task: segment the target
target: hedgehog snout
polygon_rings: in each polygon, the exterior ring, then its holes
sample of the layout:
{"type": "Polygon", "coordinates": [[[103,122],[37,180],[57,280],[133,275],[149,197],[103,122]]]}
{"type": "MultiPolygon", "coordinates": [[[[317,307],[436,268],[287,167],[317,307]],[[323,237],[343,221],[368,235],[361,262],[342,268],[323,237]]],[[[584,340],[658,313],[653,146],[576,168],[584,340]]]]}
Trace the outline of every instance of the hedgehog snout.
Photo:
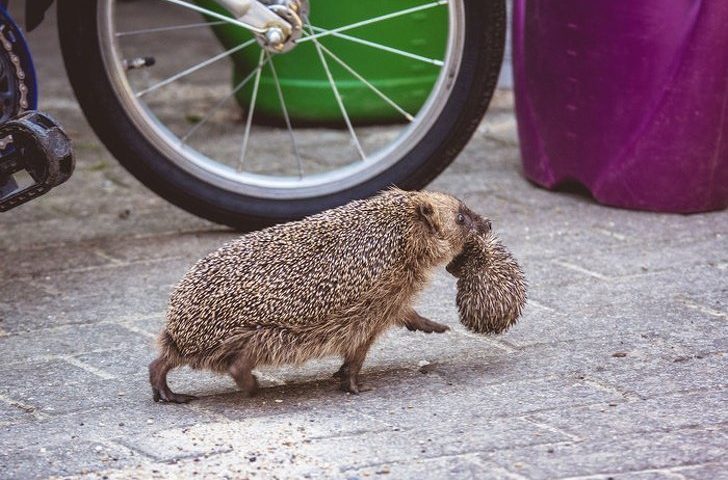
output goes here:
{"type": "Polygon", "coordinates": [[[492,225],[490,220],[479,215],[475,214],[473,218],[472,228],[476,230],[480,234],[485,235],[490,233],[492,229],[492,225]]]}

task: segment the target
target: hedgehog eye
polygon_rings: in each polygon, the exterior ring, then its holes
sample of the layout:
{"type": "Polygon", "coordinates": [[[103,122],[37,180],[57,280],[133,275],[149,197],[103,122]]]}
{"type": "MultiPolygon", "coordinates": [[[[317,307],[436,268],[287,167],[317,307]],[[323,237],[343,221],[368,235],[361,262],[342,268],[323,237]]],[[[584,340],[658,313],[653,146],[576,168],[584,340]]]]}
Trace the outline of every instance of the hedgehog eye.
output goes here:
{"type": "Polygon", "coordinates": [[[458,224],[462,224],[465,222],[465,218],[463,214],[459,212],[456,218],[456,223],[458,224]]]}

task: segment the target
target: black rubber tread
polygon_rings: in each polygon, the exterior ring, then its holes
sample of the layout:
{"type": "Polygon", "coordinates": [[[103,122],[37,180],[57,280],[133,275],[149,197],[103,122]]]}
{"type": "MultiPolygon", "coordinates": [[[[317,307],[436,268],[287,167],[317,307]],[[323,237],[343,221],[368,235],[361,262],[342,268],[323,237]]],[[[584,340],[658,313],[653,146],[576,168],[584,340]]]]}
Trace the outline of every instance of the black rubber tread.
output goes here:
{"type": "Polygon", "coordinates": [[[301,217],[343,204],[350,200],[369,196],[392,185],[407,189],[420,189],[437,177],[455,158],[468,142],[487,109],[495,89],[502,61],[505,40],[506,14],[505,0],[465,0],[465,46],[459,72],[451,95],[441,114],[419,144],[397,163],[381,174],[351,188],[324,196],[294,200],[273,200],[242,195],[208,184],[178,167],[157,150],[136,128],[117,99],[105,72],[97,32],[97,0],[58,1],[58,28],[63,57],[72,87],[88,121],[99,138],[127,170],[148,187],[168,201],[198,216],[245,231],[301,217]]]}

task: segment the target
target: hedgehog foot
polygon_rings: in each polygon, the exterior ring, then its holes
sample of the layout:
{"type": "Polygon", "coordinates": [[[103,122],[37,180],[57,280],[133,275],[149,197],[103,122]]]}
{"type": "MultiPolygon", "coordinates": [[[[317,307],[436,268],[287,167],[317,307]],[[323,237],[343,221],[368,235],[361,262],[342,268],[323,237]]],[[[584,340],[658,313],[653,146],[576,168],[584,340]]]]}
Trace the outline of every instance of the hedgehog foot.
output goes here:
{"type": "Polygon", "coordinates": [[[443,333],[449,330],[448,326],[432,321],[420,315],[412,309],[405,317],[404,322],[404,326],[411,331],[421,331],[425,333],[443,333]]]}
{"type": "Polygon", "coordinates": [[[350,393],[355,394],[372,390],[372,387],[364,386],[359,384],[356,378],[352,378],[348,370],[348,364],[345,362],[340,368],[340,369],[331,376],[334,378],[339,378],[341,382],[340,386],[341,390],[350,393]]]}
{"type": "Polygon", "coordinates": [[[341,379],[340,386],[341,390],[352,394],[356,394],[371,390],[371,387],[362,386],[358,384],[358,376],[369,349],[374,339],[374,335],[369,340],[363,343],[352,352],[346,354],[344,362],[338,371],[333,375],[341,379]]]}
{"type": "Polygon", "coordinates": [[[367,386],[361,385],[358,382],[358,374],[352,374],[350,370],[350,365],[348,362],[344,362],[340,369],[333,376],[340,379],[340,389],[345,392],[352,394],[357,394],[372,390],[372,388],[367,386]]]}
{"type": "Polygon", "coordinates": [[[249,397],[254,395],[257,391],[259,386],[257,378],[252,372],[254,364],[248,356],[240,354],[232,363],[229,369],[229,373],[233,378],[240,389],[244,396],[249,397]]]}
{"type": "Polygon", "coordinates": [[[197,398],[191,395],[173,393],[167,384],[166,377],[168,372],[177,365],[169,363],[164,357],[159,357],[149,365],[149,376],[153,394],[153,399],[155,402],[178,403],[187,403],[197,398]]]}
{"type": "Polygon", "coordinates": [[[170,403],[183,404],[188,403],[193,400],[197,399],[197,397],[192,395],[183,394],[179,394],[172,392],[169,388],[165,391],[166,390],[158,390],[153,387],[153,398],[155,402],[159,402],[170,403]]]}
{"type": "Polygon", "coordinates": [[[343,391],[352,394],[358,394],[364,392],[371,391],[373,388],[368,386],[359,384],[356,378],[349,376],[341,381],[340,388],[343,391]]]}

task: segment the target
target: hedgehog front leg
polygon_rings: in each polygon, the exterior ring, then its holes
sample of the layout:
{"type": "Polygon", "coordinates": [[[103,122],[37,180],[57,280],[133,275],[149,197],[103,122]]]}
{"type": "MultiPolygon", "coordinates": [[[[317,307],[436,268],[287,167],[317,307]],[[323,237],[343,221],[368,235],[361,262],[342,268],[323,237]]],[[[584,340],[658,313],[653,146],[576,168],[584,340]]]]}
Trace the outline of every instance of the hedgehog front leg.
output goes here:
{"type": "Polygon", "coordinates": [[[240,353],[236,359],[231,364],[229,368],[229,372],[244,395],[248,397],[254,395],[258,388],[258,382],[256,377],[252,374],[252,370],[255,366],[255,362],[251,359],[249,355],[245,353],[240,353]]]}
{"type": "Polygon", "coordinates": [[[449,330],[448,326],[430,320],[420,315],[415,310],[411,309],[404,315],[403,324],[409,331],[421,331],[427,333],[442,333],[449,330]]]}
{"type": "Polygon", "coordinates": [[[344,362],[340,369],[334,376],[338,376],[341,380],[340,387],[343,391],[354,394],[371,390],[371,387],[362,386],[358,384],[358,376],[369,349],[374,340],[374,336],[350,352],[345,355],[344,362]]]}

